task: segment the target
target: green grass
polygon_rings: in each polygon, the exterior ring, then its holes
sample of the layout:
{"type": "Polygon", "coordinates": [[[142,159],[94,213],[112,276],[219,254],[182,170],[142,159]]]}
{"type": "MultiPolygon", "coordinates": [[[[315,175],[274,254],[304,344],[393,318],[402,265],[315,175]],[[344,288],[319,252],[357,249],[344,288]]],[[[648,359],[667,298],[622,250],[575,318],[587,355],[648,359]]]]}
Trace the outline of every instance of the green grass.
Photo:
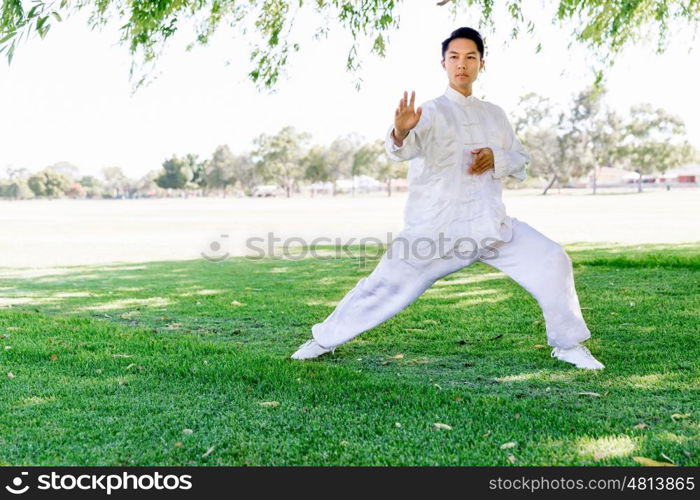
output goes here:
{"type": "Polygon", "coordinates": [[[549,357],[541,313],[534,299],[507,277],[480,263],[444,278],[401,314],[314,362],[295,362],[287,358],[310,334],[311,325],[324,319],[347,291],[373,268],[378,259],[273,260],[229,259],[216,265],[205,260],[70,268],[61,273],[37,275],[30,270],[5,270],[0,278],[0,448],[0,465],[635,465],[634,455],[684,465],[700,465],[699,389],[700,245],[586,248],[581,245],[568,247],[585,318],[594,337],[586,344],[607,367],[602,373],[580,370],[549,357]],[[449,424],[453,430],[433,430],[435,422],[449,424]],[[500,449],[506,442],[517,442],[515,447],[500,449]],[[277,407],[259,404],[276,400],[277,407]]]}

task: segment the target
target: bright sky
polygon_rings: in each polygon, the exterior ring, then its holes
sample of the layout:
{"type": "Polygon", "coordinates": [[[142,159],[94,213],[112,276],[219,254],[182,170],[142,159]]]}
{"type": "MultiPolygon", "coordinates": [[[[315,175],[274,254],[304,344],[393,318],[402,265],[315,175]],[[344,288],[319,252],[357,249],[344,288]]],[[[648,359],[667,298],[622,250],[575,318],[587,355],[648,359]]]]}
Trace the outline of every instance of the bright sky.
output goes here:
{"type": "MultiPolygon", "coordinates": [[[[435,7],[435,0],[406,2],[401,10],[401,29],[392,35],[385,60],[369,55],[363,56],[362,89],[356,92],[353,77],[344,70],[350,38],[338,29],[322,42],[311,40],[315,25],[310,18],[298,18],[297,32],[309,40],[291,59],[288,73],[274,94],[258,92],[246,76],[250,68],[246,43],[232,38],[230,30],[218,34],[209,46],[186,52],[181,48],[191,39],[184,37],[171,46],[157,68],[160,77],[132,96],[128,77],[130,58],[127,48],[118,45],[117,23],[102,31],[89,31],[83,14],[54,25],[45,40],[32,39],[20,46],[10,67],[2,57],[0,69],[0,177],[7,166],[37,171],[60,160],[76,164],[83,174],[97,174],[106,166],[121,166],[130,177],[139,177],[159,166],[169,155],[199,154],[201,158],[209,157],[218,144],[228,144],[234,152],[246,152],[257,134],[276,132],[287,124],[312,133],[314,143],[330,143],[334,138],[354,131],[369,139],[382,138],[392,122],[394,110],[403,90],[415,89],[419,103],[442,94],[448,81],[440,65],[440,43],[454,28],[469,24],[473,17],[461,16],[454,21],[446,8],[435,7]]],[[[491,33],[484,29],[487,43],[486,68],[475,85],[475,95],[501,105],[508,112],[513,111],[519,96],[532,90],[563,104],[592,80],[588,52],[582,48],[566,49],[567,37],[550,23],[551,11],[531,1],[544,50],[535,55],[536,41],[525,38],[505,46],[510,28],[491,33]]],[[[608,74],[608,104],[624,112],[634,103],[647,102],[676,114],[685,121],[691,142],[700,148],[700,112],[697,95],[700,67],[697,47],[689,52],[690,37],[675,35],[669,52],[656,56],[653,44],[639,45],[627,50],[608,74]]]]}

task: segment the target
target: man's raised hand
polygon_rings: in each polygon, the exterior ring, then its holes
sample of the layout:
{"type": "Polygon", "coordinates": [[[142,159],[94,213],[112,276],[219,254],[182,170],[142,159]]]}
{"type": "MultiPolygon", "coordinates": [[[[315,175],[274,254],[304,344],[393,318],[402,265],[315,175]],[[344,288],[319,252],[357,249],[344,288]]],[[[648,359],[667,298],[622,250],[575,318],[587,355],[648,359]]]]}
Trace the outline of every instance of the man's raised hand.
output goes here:
{"type": "Polygon", "coordinates": [[[420,119],[422,111],[421,107],[418,107],[414,112],[415,95],[415,91],[411,92],[410,101],[408,98],[408,94],[405,90],[403,97],[399,102],[399,105],[395,112],[394,131],[395,139],[400,142],[408,135],[409,131],[415,127],[420,119]]]}

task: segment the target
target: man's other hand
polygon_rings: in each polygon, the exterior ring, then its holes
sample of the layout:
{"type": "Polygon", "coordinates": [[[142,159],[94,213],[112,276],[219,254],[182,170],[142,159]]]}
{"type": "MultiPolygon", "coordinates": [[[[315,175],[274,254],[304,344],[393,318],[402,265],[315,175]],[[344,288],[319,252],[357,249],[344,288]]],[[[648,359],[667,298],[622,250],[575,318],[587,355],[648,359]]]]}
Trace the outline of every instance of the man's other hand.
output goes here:
{"type": "Polygon", "coordinates": [[[472,164],[468,170],[468,173],[473,175],[477,174],[481,174],[494,167],[494,160],[493,151],[489,148],[479,148],[471,151],[473,158],[472,164]]]}

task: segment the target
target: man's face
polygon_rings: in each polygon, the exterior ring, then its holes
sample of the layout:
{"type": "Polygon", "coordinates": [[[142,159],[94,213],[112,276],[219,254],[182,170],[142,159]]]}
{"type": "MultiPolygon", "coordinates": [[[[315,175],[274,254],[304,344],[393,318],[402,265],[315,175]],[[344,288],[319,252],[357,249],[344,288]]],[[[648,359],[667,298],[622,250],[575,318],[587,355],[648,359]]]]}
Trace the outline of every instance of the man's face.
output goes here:
{"type": "Polygon", "coordinates": [[[450,86],[455,89],[463,93],[471,94],[472,83],[476,80],[479,72],[484,67],[484,60],[482,60],[476,44],[473,40],[462,38],[457,38],[450,42],[441,63],[447,74],[450,86]]]}

